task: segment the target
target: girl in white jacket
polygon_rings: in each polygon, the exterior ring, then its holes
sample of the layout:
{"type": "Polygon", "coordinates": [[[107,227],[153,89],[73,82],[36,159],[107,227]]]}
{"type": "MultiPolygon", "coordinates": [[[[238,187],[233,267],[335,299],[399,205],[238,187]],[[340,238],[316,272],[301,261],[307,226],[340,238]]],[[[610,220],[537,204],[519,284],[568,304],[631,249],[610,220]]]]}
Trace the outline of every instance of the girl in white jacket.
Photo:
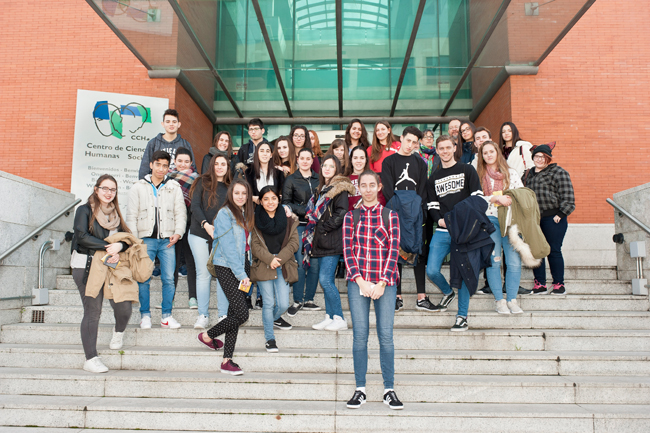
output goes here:
{"type": "Polygon", "coordinates": [[[503,155],[506,159],[509,167],[517,171],[519,177],[523,176],[525,170],[534,167],[532,159],[532,144],[521,139],[517,128],[513,122],[504,122],[500,130],[500,147],[503,155]]]}

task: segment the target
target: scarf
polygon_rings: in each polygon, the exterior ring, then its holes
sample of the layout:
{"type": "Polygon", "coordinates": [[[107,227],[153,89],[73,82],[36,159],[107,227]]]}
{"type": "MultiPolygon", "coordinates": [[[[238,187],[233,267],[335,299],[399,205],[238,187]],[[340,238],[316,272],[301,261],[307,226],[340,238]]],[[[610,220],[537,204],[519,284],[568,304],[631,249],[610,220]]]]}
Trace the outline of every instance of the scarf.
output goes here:
{"type": "Polygon", "coordinates": [[[257,206],[255,209],[255,224],[259,231],[260,231],[268,249],[271,254],[277,254],[280,252],[286,231],[287,225],[287,218],[283,208],[280,204],[277,209],[273,219],[262,206],[257,206]]]}
{"type": "Polygon", "coordinates": [[[484,196],[488,197],[492,195],[494,191],[503,191],[503,182],[504,174],[494,170],[487,165],[486,170],[483,179],[483,190],[484,196]],[[490,179],[494,179],[494,184],[493,187],[490,179]]]}
{"type": "Polygon", "coordinates": [[[423,145],[420,145],[420,155],[421,157],[427,165],[427,172],[430,176],[432,170],[434,161],[436,154],[435,147],[429,148],[423,145]]]}
{"type": "Polygon", "coordinates": [[[310,260],[313,243],[315,228],[319,220],[324,213],[331,199],[325,195],[332,187],[331,185],[323,188],[319,196],[315,194],[311,197],[306,209],[306,213],[305,215],[307,222],[305,229],[302,236],[303,246],[304,251],[303,258],[303,268],[308,269],[310,265],[310,260]]]}
{"type": "Polygon", "coordinates": [[[188,208],[191,204],[191,199],[189,193],[191,186],[198,176],[198,173],[191,168],[181,171],[174,171],[169,173],[169,178],[176,180],[180,184],[186,206],[188,208]]]}
{"type": "MultiPolygon", "coordinates": [[[[100,207],[100,211],[96,213],[95,217],[100,226],[109,231],[116,230],[120,227],[120,219],[117,213],[114,203],[112,202],[105,206],[102,204],[100,207]]],[[[93,203],[90,203],[91,209],[94,215],[95,213],[95,208],[93,203]]]]}

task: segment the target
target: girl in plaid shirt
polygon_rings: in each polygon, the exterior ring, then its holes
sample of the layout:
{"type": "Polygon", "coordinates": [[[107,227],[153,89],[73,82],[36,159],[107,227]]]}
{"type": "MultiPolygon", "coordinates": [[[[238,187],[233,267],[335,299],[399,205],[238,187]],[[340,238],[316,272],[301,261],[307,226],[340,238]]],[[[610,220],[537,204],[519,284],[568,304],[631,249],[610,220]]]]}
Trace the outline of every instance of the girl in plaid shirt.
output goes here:
{"type": "Polygon", "coordinates": [[[378,336],[380,347],[380,362],[385,390],[382,401],[392,409],[402,409],[403,405],[397,397],[394,390],[394,350],[393,335],[394,307],[396,300],[396,286],[399,276],[397,269],[397,262],[400,239],[398,214],[389,210],[387,219],[384,208],[378,201],[378,193],[381,187],[379,177],[375,172],[368,170],[359,175],[359,187],[362,197],[362,203],[359,208],[346,214],[343,224],[343,250],[347,270],[348,296],[353,324],[353,357],[356,386],[355,393],[347,404],[347,408],[357,408],[366,402],[365,390],[368,354],[369,317],[371,298],[374,302],[378,336]]]}

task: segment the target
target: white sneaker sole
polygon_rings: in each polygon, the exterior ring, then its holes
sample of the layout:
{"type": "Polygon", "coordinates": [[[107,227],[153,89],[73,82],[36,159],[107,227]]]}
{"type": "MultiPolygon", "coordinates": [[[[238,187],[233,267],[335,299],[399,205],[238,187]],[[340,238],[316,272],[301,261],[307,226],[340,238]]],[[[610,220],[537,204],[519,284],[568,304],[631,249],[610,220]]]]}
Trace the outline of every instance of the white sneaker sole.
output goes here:
{"type": "Polygon", "coordinates": [[[388,402],[384,401],[383,403],[387,405],[390,409],[395,410],[401,410],[405,407],[403,405],[401,406],[391,406],[388,402]]]}
{"type": "Polygon", "coordinates": [[[243,375],[243,371],[234,372],[232,371],[225,370],[221,370],[221,373],[228,374],[235,376],[243,375]]]}
{"type": "Polygon", "coordinates": [[[350,409],[359,409],[362,405],[366,403],[366,401],[364,400],[362,401],[361,401],[359,405],[345,405],[350,409]]]}

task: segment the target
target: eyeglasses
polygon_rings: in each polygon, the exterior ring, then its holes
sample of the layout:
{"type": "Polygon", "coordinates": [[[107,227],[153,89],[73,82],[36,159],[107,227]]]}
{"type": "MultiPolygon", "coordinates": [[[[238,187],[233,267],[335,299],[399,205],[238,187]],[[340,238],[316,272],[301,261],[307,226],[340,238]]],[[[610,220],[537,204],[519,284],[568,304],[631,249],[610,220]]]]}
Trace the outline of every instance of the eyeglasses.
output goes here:
{"type": "Polygon", "coordinates": [[[100,189],[102,192],[107,193],[116,194],[117,190],[116,188],[101,187],[97,188],[100,189]]]}
{"type": "Polygon", "coordinates": [[[465,128],[461,129],[461,133],[462,131],[463,133],[471,131],[471,129],[469,128],[465,128]]]}
{"type": "Polygon", "coordinates": [[[305,135],[293,135],[294,138],[299,139],[305,139],[305,135]]]}
{"type": "Polygon", "coordinates": [[[257,127],[252,127],[247,130],[250,132],[257,132],[261,130],[261,128],[257,127]]]}
{"type": "Polygon", "coordinates": [[[428,140],[433,140],[434,137],[431,135],[426,135],[422,138],[428,140]]]}
{"type": "Polygon", "coordinates": [[[533,155],[533,160],[545,160],[545,156],[542,154],[538,154],[534,156],[533,155]]]}

